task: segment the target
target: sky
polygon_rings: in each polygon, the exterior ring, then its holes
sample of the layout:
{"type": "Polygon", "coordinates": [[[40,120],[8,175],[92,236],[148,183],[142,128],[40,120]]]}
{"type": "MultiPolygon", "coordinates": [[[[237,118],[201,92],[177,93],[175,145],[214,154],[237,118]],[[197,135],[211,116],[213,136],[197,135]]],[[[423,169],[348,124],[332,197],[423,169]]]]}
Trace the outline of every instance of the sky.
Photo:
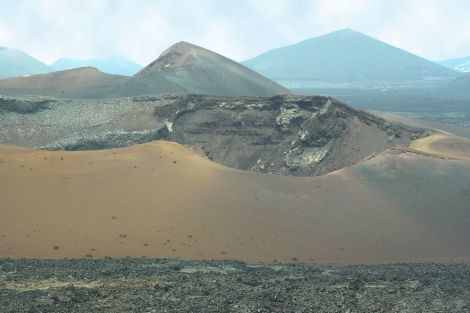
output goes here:
{"type": "Polygon", "coordinates": [[[268,50],[297,42],[343,28],[351,28],[428,59],[437,60],[466,56],[470,56],[470,0],[266,0],[242,0],[234,1],[210,0],[0,0],[0,46],[18,48],[49,64],[61,57],[78,58],[104,58],[118,55],[127,57],[143,65],[150,63],[164,50],[175,43],[184,40],[204,47],[238,61],[246,60],[268,50]]]}

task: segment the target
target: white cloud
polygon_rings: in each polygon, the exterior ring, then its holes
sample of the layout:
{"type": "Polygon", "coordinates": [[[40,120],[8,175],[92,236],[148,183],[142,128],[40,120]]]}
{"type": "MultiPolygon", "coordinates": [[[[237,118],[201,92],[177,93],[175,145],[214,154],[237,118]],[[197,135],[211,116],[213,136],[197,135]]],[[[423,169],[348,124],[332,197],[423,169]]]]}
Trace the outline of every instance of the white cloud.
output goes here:
{"type": "Polygon", "coordinates": [[[1,28],[0,29],[0,43],[5,42],[7,42],[9,40],[9,36],[6,30],[1,28]]]}
{"type": "Polygon", "coordinates": [[[470,55],[470,18],[470,0],[395,0],[290,0],[244,0],[234,1],[212,0],[190,1],[136,0],[0,0],[0,44],[21,49],[44,61],[51,62],[60,57],[88,58],[115,55],[125,55],[143,64],[150,62],[171,44],[183,40],[198,44],[238,60],[243,60],[269,49],[296,42],[342,28],[353,28],[430,59],[438,59],[470,55]]]}

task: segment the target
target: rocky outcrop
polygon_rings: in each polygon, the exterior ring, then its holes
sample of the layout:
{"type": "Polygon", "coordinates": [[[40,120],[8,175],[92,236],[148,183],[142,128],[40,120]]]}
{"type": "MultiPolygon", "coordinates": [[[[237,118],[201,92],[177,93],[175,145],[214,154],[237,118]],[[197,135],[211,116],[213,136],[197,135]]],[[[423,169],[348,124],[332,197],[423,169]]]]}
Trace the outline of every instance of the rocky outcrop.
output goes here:
{"type": "Polygon", "coordinates": [[[44,98],[40,97],[33,97],[24,99],[20,98],[10,97],[0,97],[0,114],[9,112],[18,113],[23,113],[27,114],[36,113],[40,111],[48,108],[48,104],[54,101],[54,100],[44,98]]]}
{"type": "Polygon", "coordinates": [[[327,266],[303,264],[247,264],[239,261],[225,260],[199,261],[179,259],[107,259],[100,260],[0,260],[0,265],[3,270],[0,274],[0,306],[7,312],[73,312],[77,313],[100,312],[298,312],[426,312],[430,313],[445,312],[468,312],[470,301],[468,294],[470,287],[470,264],[393,264],[381,265],[327,266]]]}
{"type": "Polygon", "coordinates": [[[299,175],[304,176],[324,174],[355,163],[370,154],[398,144],[405,144],[423,132],[402,125],[389,123],[373,115],[356,110],[329,97],[315,96],[298,96],[285,95],[266,98],[220,98],[197,96],[188,96],[163,106],[156,107],[154,116],[167,126],[168,136],[164,139],[189,145],[202,151],[208,158],[231,167],[279,175],[299,175]]]}

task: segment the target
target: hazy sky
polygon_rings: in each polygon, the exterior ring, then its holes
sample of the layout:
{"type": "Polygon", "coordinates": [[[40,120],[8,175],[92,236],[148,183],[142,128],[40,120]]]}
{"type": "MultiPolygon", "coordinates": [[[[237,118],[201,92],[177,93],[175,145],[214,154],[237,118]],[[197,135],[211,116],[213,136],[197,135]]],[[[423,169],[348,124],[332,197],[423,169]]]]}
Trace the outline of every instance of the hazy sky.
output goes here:
{"type": "Polygon", "coordinates": [[[144,65],[155,59],[164,49],[176,42],[183,40],[203,46],[239,61],[247,59],[267,50],[296,42],[342,28],[351,28],[432,60],[450,58],[470,55],[470,0],[464,0],[251,0],[228,1],[216,0],[87,0],[0,0],[0,46],[17,47],[49,64],[59,57],[90,58],[124,55],[144,65]]]}

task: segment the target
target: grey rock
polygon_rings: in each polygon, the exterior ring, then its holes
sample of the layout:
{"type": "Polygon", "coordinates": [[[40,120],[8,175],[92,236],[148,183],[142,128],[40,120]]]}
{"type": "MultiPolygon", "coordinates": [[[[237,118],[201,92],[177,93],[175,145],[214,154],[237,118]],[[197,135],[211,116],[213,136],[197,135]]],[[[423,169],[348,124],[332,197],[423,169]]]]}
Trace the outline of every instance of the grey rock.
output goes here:
{"type": "Polygon", "coordinates": [[[101,260],[0,260],[0,265],[7,271],[17,271],[13,281],[0,282],[0,307],[2,312],[193,312],[419,312],[468,312],[470,308],[470,269],[468,264],[400,264],[378,265],[332,266],[297,264],[247,264],[242,262],[226,260],[222,261],[150,259],[108,259],[101,260]],[[25,291],[21,286],[30,286],[25,291]],[[57,283],[48,286],[49,281],[57,283]]]}

